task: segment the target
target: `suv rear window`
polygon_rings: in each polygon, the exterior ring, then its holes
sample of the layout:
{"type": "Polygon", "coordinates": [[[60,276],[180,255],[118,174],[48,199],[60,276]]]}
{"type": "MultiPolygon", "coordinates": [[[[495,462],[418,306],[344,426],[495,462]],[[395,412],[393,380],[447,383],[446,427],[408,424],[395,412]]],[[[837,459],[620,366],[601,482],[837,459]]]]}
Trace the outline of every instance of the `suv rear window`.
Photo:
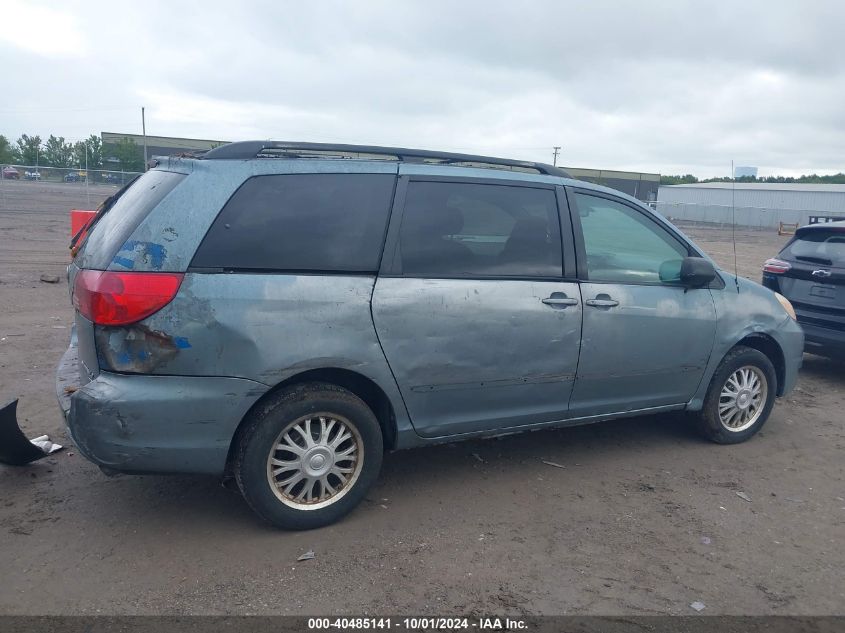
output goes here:
{"type": "Polygon", "coordinates": [[[106,270],[114,256],[145,218],[187,175],[159,170],[151,170],[130,183],[117,200],[105,213],[91,230],[80,250],[77,262],[81,267],[106,270]]]}
{"type": "Polygon", "coordinates": [[[257,176],[246,181],[223,207],[194,256],[191,267],[216,269],[341,272],[374,272],[378,269],[394,187],[395,176],[391,174],[298,174],[257,176]]]}
{"type": "Polygon", "coordinates": [[[841,267],[845,267],[845,229],[813,229],[801,233],[783,249],[782,255],[799,261],[804,261],[841,267]]]}

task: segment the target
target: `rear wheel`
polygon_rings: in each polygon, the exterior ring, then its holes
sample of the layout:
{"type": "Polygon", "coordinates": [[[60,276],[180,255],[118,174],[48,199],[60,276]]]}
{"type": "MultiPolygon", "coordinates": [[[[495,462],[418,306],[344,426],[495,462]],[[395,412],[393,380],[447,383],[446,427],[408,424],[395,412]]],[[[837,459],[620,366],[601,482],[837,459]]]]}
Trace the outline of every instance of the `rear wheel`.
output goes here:
{"type": "Polygon", "coordinates": [[[255,512],[275,526],[288,529],[308,529],[331,524],[353,509],[364,497],[377,476],[381,466],[383,450],[381,430],[377,419],[365,403],[352,393],[333,385],[318,383],[310,383],[292,387],[275,395],[254,412],[241,435],[235,466],[235,476],[244,497],[255,512]]]}
{"type": "Polygon", "coordinates": [[[714,374],[701,411],[696,414],[697,423],[703,435],[712,441],[724,444],[738,443],[748,439],[760,430],[769,417],[776,395],[776,376],[774,366],[764,354],[753,348],[738,346],[726,355],[714,374]]]}

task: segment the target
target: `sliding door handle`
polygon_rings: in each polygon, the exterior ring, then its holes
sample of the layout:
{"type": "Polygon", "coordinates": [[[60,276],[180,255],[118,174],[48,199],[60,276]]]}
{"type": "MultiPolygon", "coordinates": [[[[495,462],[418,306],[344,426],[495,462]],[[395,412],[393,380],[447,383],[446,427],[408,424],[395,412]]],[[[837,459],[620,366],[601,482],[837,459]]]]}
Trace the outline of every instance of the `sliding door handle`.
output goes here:
{"type": "Polygon", "coordinates": [[[556,307],[578,306],[579,300],[574,298],[569,298],[563,293],[554,292],[550,297],[542,299],[542,303],[548,305],[556,307]]]}

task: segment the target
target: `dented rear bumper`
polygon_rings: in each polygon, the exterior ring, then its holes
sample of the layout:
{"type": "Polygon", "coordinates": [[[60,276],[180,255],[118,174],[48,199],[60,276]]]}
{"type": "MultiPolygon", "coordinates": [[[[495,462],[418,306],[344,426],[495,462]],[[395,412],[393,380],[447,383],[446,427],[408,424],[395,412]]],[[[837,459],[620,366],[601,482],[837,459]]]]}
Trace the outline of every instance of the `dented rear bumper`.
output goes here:
{"type": "Polygon", "coordinates": [[[80,384],[78,344],[75,325],[72,329],[70,345],[62,357],[56,371],[56,393],[59,405],[66,421],[70,408],[70,402],[72,393],[78,389],[80,384]]]}
{"type": "Polygon", "coordinates": [[[56,377],[57,396],[72,440],[87,459],[104,468],[126,473],[192,473],[223,474],[234,431],[249,409],[268,389],[266,385],[245,379],[222,377],[196,377],[149,375],[126,375],[101,371],[93,380],[77,388],[79,374],[76,347],[74,340],[60,362],[56,377]]]}

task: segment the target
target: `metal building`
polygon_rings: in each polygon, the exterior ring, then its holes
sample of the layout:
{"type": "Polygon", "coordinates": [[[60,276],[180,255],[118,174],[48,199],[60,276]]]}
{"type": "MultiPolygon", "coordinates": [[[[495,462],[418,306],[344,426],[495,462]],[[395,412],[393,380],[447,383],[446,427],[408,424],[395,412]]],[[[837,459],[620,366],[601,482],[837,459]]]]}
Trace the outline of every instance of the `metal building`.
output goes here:
{"type": "Polygon", "coordinates": [[[572,167],[564,167],[574,178],[613,188],[628,194],[642,201],[651,202],[657,200],[657,194],[661,175],[654,173],[628,172],[624,171],[591,169],[572,167]]]}
{"type": "Polygon", "coordinates": [[[802,225],[831,218],[845,220],[845,184],[761,183],[710,182],[683,185],[661,186],[658,191],[657,210],[668,218],[673,219],[721,224],[730,224],[735,215],[736,225],[765,228],[777,228],[781,222],[802,225]]]}
{"type": "MultiPolygon", "coordinates": [[[[228,141],[194,139],[171,137],[164,137],[147,135],[146,139],[148,152],[148,157],[177,154],[197,150],[209,150],[225,143],[228,141]]],[[[129,140],[135,143],[141,153],[144,143],[144,136],[135,134],[107,132],[101,132],[103,155],[106,162],[113,158],[117,144],[124,140],[129,140]]]]}

